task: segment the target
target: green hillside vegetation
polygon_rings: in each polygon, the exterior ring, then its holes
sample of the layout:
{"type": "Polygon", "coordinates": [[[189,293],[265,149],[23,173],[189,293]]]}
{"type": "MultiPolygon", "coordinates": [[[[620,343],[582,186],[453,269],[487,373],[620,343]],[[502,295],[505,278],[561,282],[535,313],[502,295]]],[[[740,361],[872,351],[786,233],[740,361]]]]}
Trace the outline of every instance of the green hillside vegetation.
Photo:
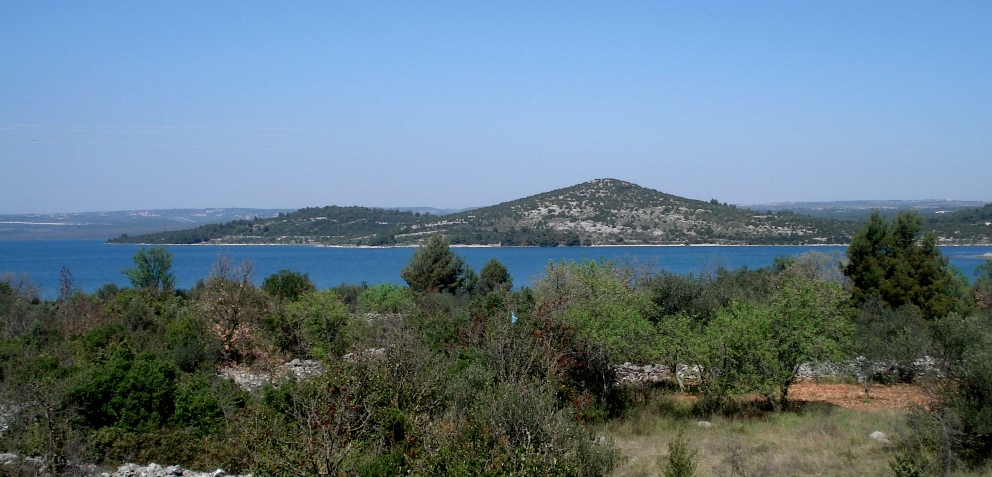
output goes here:
{"type": "Polygon", "coordinates": [[[890,219],[896,217],[900,211],[915,211],[925,218],[983,206],[985,202],[975,201],[951,200],[865,200],[861,201],[796,202],[781,202],[773,203],[740,205],[745,208],[758,211],[770,210],[775,211],[789,211],[807,216],[862,222],[867,220],[873,211],[879,211],[883,217],[890,219]]]}
{"type": "MultiPolygon", "coordinates": [[[[211,273],[189,290],[176,289],[167,248],[140,249],[134,256],[134,267],[123,270],[132,287],[105,286],[91,295],[77,290],[70,270],[63,269],[58,299],[43,301],[25,276],[0,276],[0,450],[39,458],[42,475],[76,475],[85,461],[113,468],[123,462],[153,462],[258,475],[577,476],[636,475],[988,475],[992,436],[992,260],[980,267],[981,277],[969,286],[953,273],[914,213],[904,213],[890,223],[879,215],[857,233],[842,271],[836,259],[814,252],[758,269],[717,269],[700,276],[655,272],[608,261],[552,262],[533,286],[516,289],[503,264],[491,262],[477,275],[440,234],[432,234],[399,273],[408,285],[347,285],[317,290],[305,275],[285,269],[255,285],[251,265],[219,258],[211,273]],[[796,400],[791,392],[805,363],[839,365],[831,383],[860,383],[868,404],[879,384],[906,383],[926,391],[933,404],[913,411],[858,411],[796,400]],[[679,370],[658,382],[620,380],[623,363],[648,364],[679,370]],[[278,376],[265,386],[243,389],[221,373],[235,371],[278,376]],[[303,359],[318,363],[324,371],[298,377],[283,366],[303,359]],[[875,431],[885,432],[885,442],[868,437],[875,431]]],[[[40,475],[30,460],[0,464],[1,475],[40,475]]]]}
{"type": "MultiPolygon", "coordinates": [[[[250,263],[235,264],[221,257],[211,273],[190,290],[175,289],[169,252],[165,248],[139,249],[126,273],[133,287],[106,286],[91,295],[76,290],[71,271],[64,268],[58,300],[41,300],[28,279],[9,275],[0,278],[0,408],[5,410],[0,446],[6,451],[39,458],[45,475],[74,475],[85,461],[113,468],[123,462],[154,462],[261,475],[562,475],[978,475],[986,470],[992,450],[992,261],[980,267],[982,276],[971,285],[959,282],[911,212],[890,223],[880,216],[857,233],[843,271],[836,260],[815,252],[759,269],[716,270],[701,276],[645,271],[614,262],[553,262],[532,288],[515,289],[502,264],[491,261],[478,275],[451,249],[445,236],[433,233],[399,273],[409,285],[344,285],[318,291],[305,275],[282,269],[255,287],[250,263]],[[934,404],[912,412],[835,409],[824,403],[795,402],[790,392],[804,363],[858,363],[832,379],[852,383],[860,371],[867,403],[876,383],[906,382],[926,389],[934,404]],[[242,389],[219,370],[276,374],[295,359],[319,363],[324,372],[300,377],[288,373],[260,388],[242,389]],[[618,365],[630,362],[683,370],[658,383],[619,380],[618,365]],[[870,432],[885,431],[888,443],[872,441],[870,432]],[[918,361],[922,355],[934,358],[929,368],[918,361]],[[927,274],[900,272],[923,267],[927,274]]],[[[3,475],[36,475],[29,461],[0,465],[3,475]]]]}
{"type": "Polygon", "coordinates": [[[940,243],[963,245],[992,243],[992,204],[988,204],[983,207],[963,210],[951,213],[928,217],[924,222],[924,227],[936,234],[940,243]]]}
{"type": "Polygon", "coordinates": [[[408,211],[374,208],[329,206],[320,208],[306,208],[290,213],[281,213],[276,217],[265,219],[237,220],[221,224],[206,225],[191,229],[134,236],[123,235],[109,242],[114,243],[182,244],[217,243],[257,244],[331,244],[335,245],[361,243],[376,245],[388,245],[393,243],[390,237],[398,227],[414,224],[431,216],[408,211]]]}
{"type": "Polygon", "coordinates": [[[682,198],[613,179],[598,179],[586,183],[488,207],[443,216],[358,207],[338,207],[310,208],[268,219],[244,220],[174,232],[112,238],[111,243],[178,244],[209,243],[264,243],[385,246],[419,244],[432,233],[443,232],[454,244],[518,246],[575,246],[631,244],[676,245],[707,244],[747,245],[845,244],[858,225],[852,222],[812,218],[789,212],[755,212],[712,200],[707,202],[682,198]]]}

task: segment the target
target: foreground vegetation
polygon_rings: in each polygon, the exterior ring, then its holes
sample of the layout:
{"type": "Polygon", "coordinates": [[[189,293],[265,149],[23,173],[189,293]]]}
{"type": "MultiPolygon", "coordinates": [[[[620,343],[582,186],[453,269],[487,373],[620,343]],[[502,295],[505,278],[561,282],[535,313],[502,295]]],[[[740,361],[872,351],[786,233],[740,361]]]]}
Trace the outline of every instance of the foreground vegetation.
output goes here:
{"type": "MultiPolygon", "coordinates": [[[[984,265],[983,278],[969,285],[950,270],[916,215],[902,214],[890,223],[877,215],[853,239],[846,262],[814,253],[756,270],[716,270],[706,275],[679,275],[638,269],[612,262],[553,263],[532,287],[515,288],[505,267],[493,259],[477,273],[448,248],[447,238],[433,234],[399,273],[409,285],[341,286],[318,291],[305,275],[285,270],[254,284],[250,264],[218,260],[212,273],[188,290],[175,290],[169,251],[157,247],[137,252],[129,289],[108,285],[91,295],[76,290],[69,270],[64,270],[58,299],[44,302],[24,277],[9,276],[0,281],[0,402],[6,427],[0,433],[3,450],[41,457],[47,475],[74,473],[76,463],[154,462],[261,475],[693,475],[793,475],[887,473],[902,476],[980,472],[992,450],[992,263],[984,265]],[[931,405],[906,415],[843,410],[796,401],[790,391],[806,363],[849,363],[870,400],[874,382],[914,382],[929,392],[931,405]],[[618,382],[617,363],[660,363],[677,371],[664,385],[618,382]],[[233,368],[278,377],[260,390],[246,391],[217,374],[233,368]],[[322,374],[298,380],[281,365],[294,359],[319,361],[322,374]],[[890,445],[871,445],[865,433],[877,430],[890,434],[890,445]],[[788,435],[821,435],[818,456],[810,456],[816,441],[788,435]],[[705,435],[697,420],[711,422],[705,435]]],[[[31,475],[33,469],[0,465],[0,473],[31,475]]],[[[852,379],[843,366],[834,379],[852,379]]]]}

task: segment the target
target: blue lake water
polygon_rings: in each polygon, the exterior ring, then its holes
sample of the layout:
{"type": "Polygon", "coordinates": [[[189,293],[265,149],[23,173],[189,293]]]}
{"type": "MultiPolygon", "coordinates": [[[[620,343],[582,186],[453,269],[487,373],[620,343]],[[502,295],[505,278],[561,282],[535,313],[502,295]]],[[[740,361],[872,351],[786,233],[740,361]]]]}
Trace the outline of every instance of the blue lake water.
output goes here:
{"type": "MultiPolygon", "coordinates": [[[[404,283],[399,275],[403,266],[407,264],[414,248],[359,249],[304,246],[230,246],[198,245],[168,247],[174,258],[173,268],[180,289],[191,287],[198,279],[208,277],[212,264],[221,256],[226,256],[238,263],[246,259],[254,262],[255,283],[282,269],[306,273],[320,289],[343,283],[404,283]]],[[[697,273],[723,266],[729,268],[769,266],[777,256],[794,256],[813,250],[842,256],[846,247],[769,246],[733,247],[692,247],[482,248],[454,248],[477,272],[488,259],[496,258],[507,266],[516,286],[526,285],[542,274],[549,261],[597,259],[617,260],[680,273],[697,273]]],[[[65,240],[61,241],[0,241],[0,272],[26,273],[41,289],[44,297],[56,296],[61,267],[68,267],[78,287],[91,293],[106,283],[130,284],[120,270],[133,266],[132,257],[141,245],[110,245],[94,240],[65,240]]],[[[983,254],[992,253],[992,246],[946,247],[941,249],[953,265],[971,278],[976,266],[985,262],[983,254]]]]}

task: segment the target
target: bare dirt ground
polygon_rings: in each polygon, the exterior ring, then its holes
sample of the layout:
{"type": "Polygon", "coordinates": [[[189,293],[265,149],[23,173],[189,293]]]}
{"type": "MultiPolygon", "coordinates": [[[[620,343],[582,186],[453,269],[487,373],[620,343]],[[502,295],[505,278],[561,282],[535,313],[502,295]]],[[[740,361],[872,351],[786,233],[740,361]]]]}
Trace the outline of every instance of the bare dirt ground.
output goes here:
{"type": "Polygon", "coordinates": [[[859,385],[849,384],[822,384],[806,381],[793,384],[789,391],[789,398],[795,401],[822,402],[844,408],[862,411],[872,410],[889,409],[900,411],[907,411],[916,406],[926,407],[929,402],[930,398],[921,387],[907,384],[887,385],[889,386],[877,385],[872,387],[870,398],[866,400],[863,387],[859,385]]]}
{"type": "MultiPolygon", "coordinates": [[[[884,385],[874,385],[871,389],[870,398],[866,400],[863,386],[856,384],[835,384],[817,383],[813,381],[801,381],[793,384],[789,389],[789,398],[792,403],[821,403],[843,408],[861,411],[892,410],[899,412],[909,412],[914,406],[927,407],[932,401],[932,397],[928,395],[922,387],[908,384],[884,385]]],[[[674,394],[670,398],[678,402],[695,402],[699,397],[689,394],[674,394]]],[[[744,400],[762,401],[763,397],[755,395],[744,400]]]]}

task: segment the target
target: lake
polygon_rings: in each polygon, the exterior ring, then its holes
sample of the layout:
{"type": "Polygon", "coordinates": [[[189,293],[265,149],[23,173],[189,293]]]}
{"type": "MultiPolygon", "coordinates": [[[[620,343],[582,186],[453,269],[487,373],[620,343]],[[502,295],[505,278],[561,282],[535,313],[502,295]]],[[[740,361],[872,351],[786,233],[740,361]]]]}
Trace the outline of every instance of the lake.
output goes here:
{"type": "MultiPolygon", "coordinates": [[[[180,288],[190,288],[198,279],[208,277],[212,264],[221,256],[226,256],[238,263],[246,259],[254,262],[255,282],[260,284],[263,278],[284,269],[307,273],[319,289],[344,283],[386,283],[404,284],[399,272],[409,260],[414,248],[337,248],[310,246],[218,245],[167,246],[173,256],[173,270],[180,288]]],[[[517,287],[528,284],[542,274],[549,261],[598,259],[616,260],[681,273],[698,273],[721,266],[729,268],[770,266],[776,256],[793,256],[814,250],[843,257],[845,246],[684,246],[668,247],[650,246],[646,247],[513,248],[485,247],[453,248],[477,271],[492,257],[507,265],[517,287]]],[[[0,272],[26,273],[41,289],[44,297],[56,297],[61,267],[69,267],[77,287],[92,293],[105,283],[130,284],[120,270],[133,266],[132,257],[141,245],[109,245],[97,240],[38,240],[34,241],[0,241],[0,272]]],[[[954,266],[971,278],[977,265],[984,262],[983,254],[992,253],[992,246],[942,247],[942,251],[954,266]]]]}

